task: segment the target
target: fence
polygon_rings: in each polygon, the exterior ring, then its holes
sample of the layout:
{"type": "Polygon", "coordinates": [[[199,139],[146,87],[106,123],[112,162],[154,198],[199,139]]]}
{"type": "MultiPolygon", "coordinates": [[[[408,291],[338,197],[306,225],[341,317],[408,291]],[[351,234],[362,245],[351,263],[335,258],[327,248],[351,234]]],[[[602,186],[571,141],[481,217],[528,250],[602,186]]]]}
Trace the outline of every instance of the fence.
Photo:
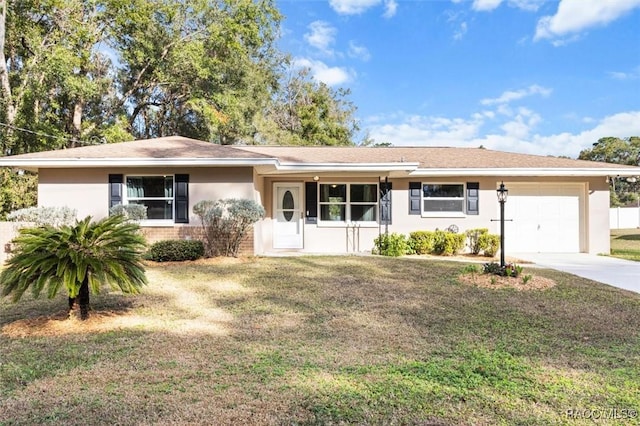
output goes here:
{"type": "Polygon", "coordinates": [[[610,209],[610,229],[617,229],[640,228],[640,207],[615,207],[610,209]]]}

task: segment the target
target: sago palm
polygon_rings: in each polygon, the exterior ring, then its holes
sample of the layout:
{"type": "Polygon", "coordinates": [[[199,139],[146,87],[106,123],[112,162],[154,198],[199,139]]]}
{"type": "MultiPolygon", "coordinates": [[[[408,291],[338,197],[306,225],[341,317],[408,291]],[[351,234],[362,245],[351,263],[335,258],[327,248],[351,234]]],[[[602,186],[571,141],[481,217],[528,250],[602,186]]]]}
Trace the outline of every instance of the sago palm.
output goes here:
{"type": "Polygon", "coordinates": [[[11,295],[17,302],[30,287],[33,296],[38,297],[44,290],[49,298],[53,298],[62,288],[66,288],[69,296],[69,306],[71,310],[77,297],[79,303],[81,319],[88,319],[90,292],[99,293],[101,285],[108,285],[125,293],[138,293],[140,287],[147,282],[144,268],[141,261],[145,245],[144,239],[140,234],[138,225],[127,221],[123,216],[116,215],[92,223],[90,216],[72,226],[63,226],[59,228],[48,226],[22,229],[14,240],[15,252],[0,275],[3,296],[11,295]]]}

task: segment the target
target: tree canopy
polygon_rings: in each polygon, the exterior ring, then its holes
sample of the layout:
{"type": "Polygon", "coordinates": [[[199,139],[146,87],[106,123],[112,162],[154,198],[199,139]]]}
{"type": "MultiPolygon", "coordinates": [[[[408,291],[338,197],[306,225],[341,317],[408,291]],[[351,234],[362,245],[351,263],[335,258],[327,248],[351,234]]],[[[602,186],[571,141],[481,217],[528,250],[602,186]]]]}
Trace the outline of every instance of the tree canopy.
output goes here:
{"type": "Polygon", "coordinates": [[[0,0],[0,148],[3,155],[177,134],[223,144],[243,143],[352,144],[357,125],[354,115],[355,107],[347,100],[348,90],[335,90],[310,78],[308,71],[289,68],[286,54],[276,48],[282,17],[273,0],[59,0],[0,0]]]}
{"type": "MultiPolygon", "coordinates": [[[[598,140],[591,148],[581,151],[578,158],[584,160],[599,161],[634,166],[640,166],[640,137],[636,136],[632,136],[627,138],[605,137],[598,140]]],[[[630,182],[625,179],[616,179],[615,177],[610,181],[611,187],[611,206],[617,206],[637,202],[639,196],[640,186],[637,182],[630,182]]]]}
{"type": "MultiPolygon", "coordinates": [[[[276,48],[282,17],[272,0],[82,0],[0,0],[0,156],[173,135],[180,135],[221,144],[351,145],[358,129],[354,105],[348,100],[349,90],[331,88],[313,79],[308,70],[291,67],[288,56],[276,48]]],[[[27,173],[19,175],[4,169],[0,174],[0,218],[12,210],[30,206],[35,202],[35,178],[27,173]]]]}

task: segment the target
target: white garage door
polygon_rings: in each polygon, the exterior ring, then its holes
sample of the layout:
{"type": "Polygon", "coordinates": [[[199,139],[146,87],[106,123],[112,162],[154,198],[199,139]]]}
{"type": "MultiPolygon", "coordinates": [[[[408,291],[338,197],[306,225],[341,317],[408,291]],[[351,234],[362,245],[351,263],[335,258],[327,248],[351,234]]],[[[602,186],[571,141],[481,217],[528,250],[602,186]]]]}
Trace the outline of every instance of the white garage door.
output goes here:
{"type": "Polygon", "coordinates": [[[580,215],[583,186],[578,184],[541,184],[537,185],[525,184],[505,184],[509,191],[508,198],[505,207],[505,219],[512,219],[512,222],[505,222],[505,245],[506,253],[513,252],[532,252],[563,253],[580,252],[580,215]]]}

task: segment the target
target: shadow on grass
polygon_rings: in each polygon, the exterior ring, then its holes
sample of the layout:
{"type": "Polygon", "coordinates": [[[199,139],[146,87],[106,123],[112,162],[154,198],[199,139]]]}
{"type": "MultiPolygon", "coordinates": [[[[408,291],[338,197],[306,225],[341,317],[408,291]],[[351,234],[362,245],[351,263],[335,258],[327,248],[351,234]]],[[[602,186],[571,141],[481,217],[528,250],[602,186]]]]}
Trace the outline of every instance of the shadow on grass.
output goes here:
{"type": "MultiPolygon", "coordinates": [[[[0,330],[4,326],[19,320],[26,321],[66,320],[68,317],[68,296],[62,292],[55,297],[50,299],[43,296],[37,298],[27,295],[20,300],[14,303],[10,302],[2,304],[3,313],[0,317],[0,330]]],[[[107,311],[113,314],[117,314],[126,313],[135,307],[132,298],[115,293],[103,293],[103,294],[91,296],[91,311],[107,311]]],[[[5,298],[4,301],[10,301],[10,298],[5,298]]]]}

